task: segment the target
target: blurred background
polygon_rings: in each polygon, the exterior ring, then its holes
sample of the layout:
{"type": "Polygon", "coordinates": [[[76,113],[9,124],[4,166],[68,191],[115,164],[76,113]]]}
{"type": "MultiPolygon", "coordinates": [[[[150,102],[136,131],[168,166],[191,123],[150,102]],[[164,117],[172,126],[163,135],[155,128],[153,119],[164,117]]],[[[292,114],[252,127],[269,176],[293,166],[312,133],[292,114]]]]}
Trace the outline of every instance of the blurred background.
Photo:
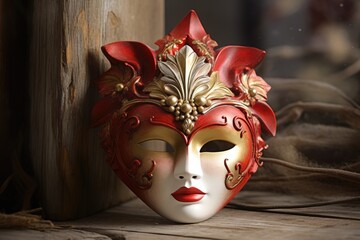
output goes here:
{"type": "Polygon", "coordinates": [[[191,9],[196,10],[206,30],[218,43],[219,47],[227,45],[240,45],[256,47],[267,51],[267,56],[265,62],[261,66],[262,75],[266,77],[314,79],[328,82],[346,91],[349,96],[359,102],[359,91],[358,80],[355,76],[359,69],[360,19],[360,2],[355,0],[306,0],[302,1],[292,0],[272,0],[244,1],[228,0],[221,3],[215,0],[198,1],[185,0],[181,1],[165,1],[165,32],[168,33],[186,14],[191,9]],[[346,74],[352,76],[338,76],[342,79],[347,78],[346,82],[334,80],[340,73],[356,63],[346,74]]]}
{"type": "MultiPolygon", "coordinates": [[[[221,47],[227,45],[242,45],[255,47],[265,50],[267,54],[264,61],[257,69],[257,73],[265,79],[273,88],[268,95],[268,102],[276,112],[278,123],[277,137],[268,139],[269,149],[263,152],[265,156],[312,168],[330,168],[356,172],[360,172],[360,116],[359,112],[360,90],[360,1],[352,0],[268,0],[246,1],[229,0],[220,2],[215,0],[199,1],[183,0],[181,1],[165,1],[166,34],[170,31],[190,9],[194,9],[198,14],[206,30],[221,47]]],[[[268,192],[283,192],[319,199],[323,197],[356,195],[360,195],[359,180],[352,181],[316,174],[310,174],[265,162],[264,167],[260,168],[252,180],[245,186],[245,190],[260,190],[268,192]]],[[[256,198],[254,203],[259,203],[260,199],[256,198]]]]}

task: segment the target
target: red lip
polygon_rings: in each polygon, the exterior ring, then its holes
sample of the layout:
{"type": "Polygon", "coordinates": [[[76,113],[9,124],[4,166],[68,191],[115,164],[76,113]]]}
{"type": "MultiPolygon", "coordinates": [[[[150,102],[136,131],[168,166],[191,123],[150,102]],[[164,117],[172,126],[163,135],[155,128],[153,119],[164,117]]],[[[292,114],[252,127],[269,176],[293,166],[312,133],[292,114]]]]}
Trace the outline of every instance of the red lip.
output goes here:
{"type": "Polygon", "coordinates": [[[171,194],[177,201],[184,202],[196,202],[201,200],[205,195],[205,193],[198,189],[194,187],[189,188],[183,187],[181,187],[176,191],[171,194]]]}

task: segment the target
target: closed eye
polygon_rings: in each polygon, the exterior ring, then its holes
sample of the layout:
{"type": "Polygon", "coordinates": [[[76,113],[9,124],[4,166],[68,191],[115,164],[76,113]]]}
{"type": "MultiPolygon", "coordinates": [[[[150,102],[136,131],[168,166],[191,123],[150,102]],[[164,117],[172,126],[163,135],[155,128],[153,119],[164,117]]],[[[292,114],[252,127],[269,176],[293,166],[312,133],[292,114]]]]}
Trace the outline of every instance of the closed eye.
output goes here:
{"type": "Polygon", "coordinates": [[[203,145],[201,149],[200,148],[200,152],[219,152],[226,151],[231,149],[236,145],[232,143],[224,140],[212,140],[203,145]]]}
{"type": "Polygon", "coordinates": [[[172,145],[165,141],[164,140],[152,139],[153,140],[148,140],[138,143],[140,146],[146,150],[160,152],[166,152],[170,153],[174,152],[174,147],[173,149],[172,145]]]}

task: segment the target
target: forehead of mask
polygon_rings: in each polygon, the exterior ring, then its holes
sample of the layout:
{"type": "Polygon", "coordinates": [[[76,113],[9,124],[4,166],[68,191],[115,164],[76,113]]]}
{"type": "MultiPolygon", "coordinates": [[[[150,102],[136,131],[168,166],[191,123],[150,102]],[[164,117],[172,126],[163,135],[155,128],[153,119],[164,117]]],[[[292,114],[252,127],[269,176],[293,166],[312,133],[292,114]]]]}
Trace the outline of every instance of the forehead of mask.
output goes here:
{"type": "MultiPolygon", "coordinates": [[[[181,151],[189,144],[194,151],[206,153],[215,153],[231,149],[237,145],[246,149],[242,152],[250,157],[252,153],[252,139],[251,132],[244,114],[237,108],[230,106],[221,106],[214,109],[203,115],[199,115],[199,119],[195,123],[194,129],[191,134],[185,135],[181,130],[181,122],[175,120],[172,114],[166,113],[160,107],[149,104],[137,107],[128,112],[128,117],[135,117],[139,122],[138,128],[128,137],[130,148],[137,157],[141,158],[150,152],[156,154],[173,153],[177,151],[181,151]],[[244,136],[240,137],[241,133],[244,136]]],[[[122,128],[126,131],[128,129],[122,128]]]]}

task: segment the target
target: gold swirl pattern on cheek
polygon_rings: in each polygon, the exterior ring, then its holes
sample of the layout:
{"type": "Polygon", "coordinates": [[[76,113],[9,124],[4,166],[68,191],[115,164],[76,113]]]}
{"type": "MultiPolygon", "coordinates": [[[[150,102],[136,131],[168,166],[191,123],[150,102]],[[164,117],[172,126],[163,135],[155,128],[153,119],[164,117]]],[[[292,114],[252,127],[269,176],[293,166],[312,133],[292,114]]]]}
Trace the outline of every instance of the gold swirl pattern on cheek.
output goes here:
{"type": "Polygon", "coordinates": [[[240,138],[244,138],[243,137],[246,132],[246,130],[244,130],[242,125],[241,120],[242,120],[244,119],[238,116],[237,116],[233,118],[233,125],[235,130],[239,132],[240,132],[240,138]]]}
{"type": "Polygon", "coordinates": [[[235,164],[234,169],[235,171],[230,170],[230,169],[227,163],[229,159],[225,159],[224,161],[224,165],[227,171],[227,173],[225,177],[225,185],[228,190],[231,190],[237,187],[245,176],[245,172],[241,172],[241,163],[239,163],[239,162],[235,164]]]}
{"type": "Polygon", "coordinates": [[[140,169],[142,165],[142,161],[138,159],[134,159],[130,168],[128,168],[128,172],[127,172],[129,177],[134,180],[137,187],[142,190],[146,190],[151,188],[152,184],[153,173],[155,169],[156,163],[154,160],[151,160],[151,166],[148,170],[141,172],[138,170],[140,169]]]}

